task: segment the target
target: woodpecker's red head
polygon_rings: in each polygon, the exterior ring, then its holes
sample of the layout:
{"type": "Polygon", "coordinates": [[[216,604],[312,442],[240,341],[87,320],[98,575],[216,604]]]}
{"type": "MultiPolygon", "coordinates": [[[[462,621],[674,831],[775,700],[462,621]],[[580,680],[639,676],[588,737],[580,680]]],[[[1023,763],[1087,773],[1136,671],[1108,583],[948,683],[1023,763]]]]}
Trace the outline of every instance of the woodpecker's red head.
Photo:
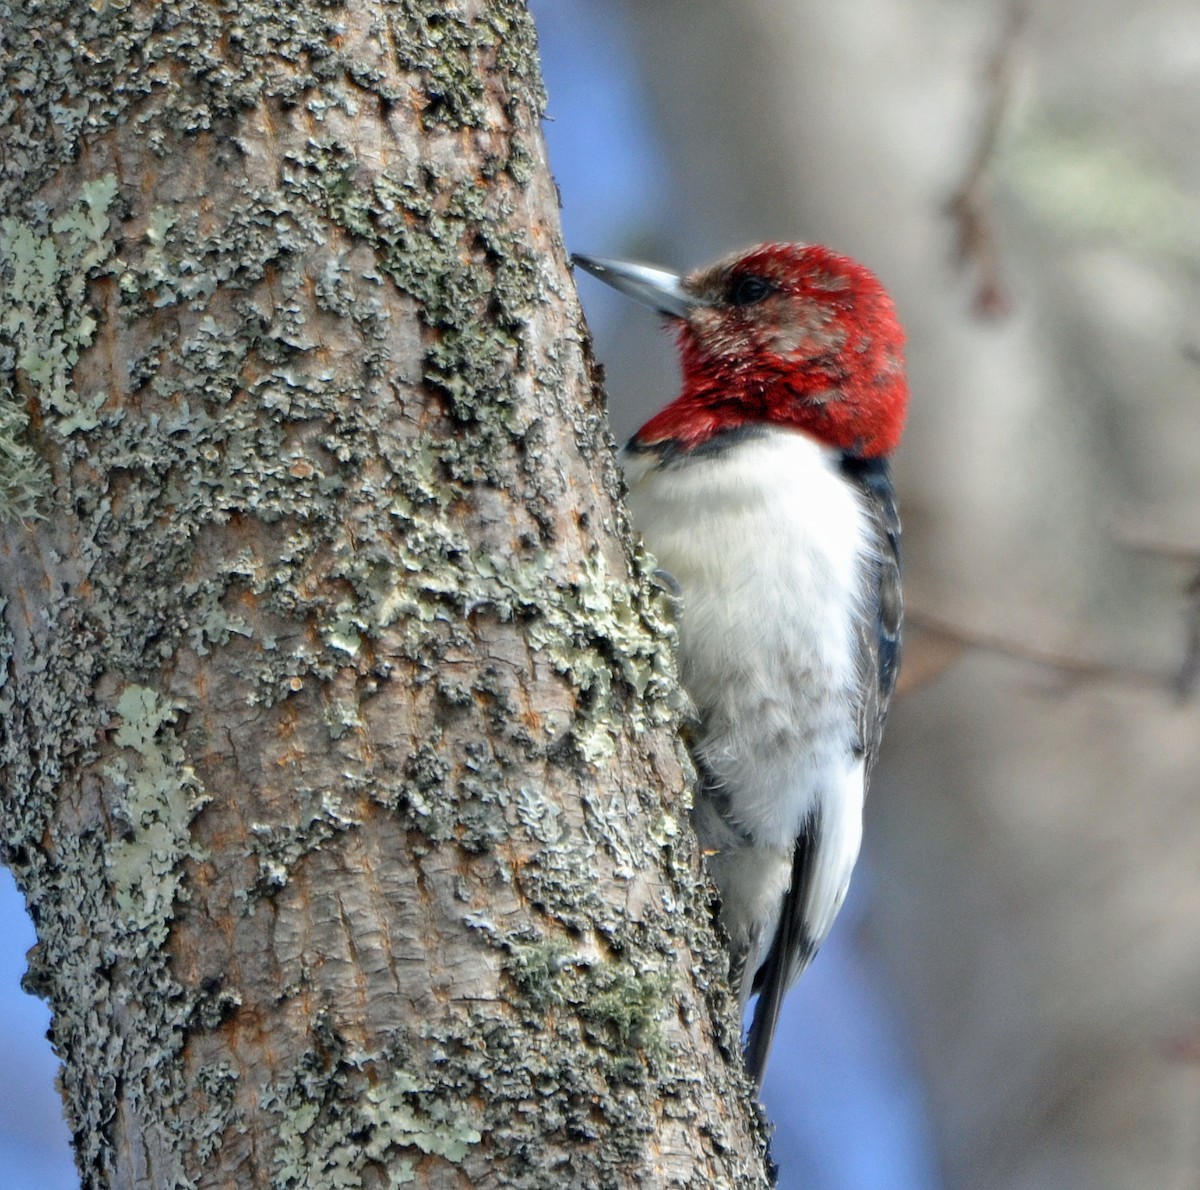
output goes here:
{"type": "Polygon", "coordinates": [[[908,398],[903,355],[904,336],[889,296],[872,273],[856,262],[818,245],[764,244],[681,278],[658,269],[575,256],[576,264],[676,321],[683,374],[682,394],[640,429],[634,440],[644,446],[669,439],[688,450],[727,430],[755,422],[793,426],[832,447],[862,458],[890,455],[900,441],[908,398]]]}

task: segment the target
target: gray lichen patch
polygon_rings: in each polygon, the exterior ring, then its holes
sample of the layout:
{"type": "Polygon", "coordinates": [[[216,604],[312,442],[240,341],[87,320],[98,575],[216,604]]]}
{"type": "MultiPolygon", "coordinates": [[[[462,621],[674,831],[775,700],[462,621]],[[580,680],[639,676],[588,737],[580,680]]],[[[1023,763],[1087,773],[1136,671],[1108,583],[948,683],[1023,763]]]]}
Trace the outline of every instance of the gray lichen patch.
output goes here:
{"type": "Polygon", "coordinates": [[[60,1076],[73,1127],[77,1158],[87,1184],[106,1184],[113,1177],[112,1104],[95,1089],[120,1087],[129,1109],[138,1118],[157,1121],[163,1133],[178,1147],[224,1129],[229,1113],[228,1095],[210,1099],[207,1109],[189,1117],[174,1110],[187,1093],[178,1059],[191,1006],[171,970],[164,946],[184,895],[184,864],[202,854],[191,835],[193,821],[206,800],[172,727],[177,711],[152,689],[130,683],[118,698],[110,724],[117,752],[95,775],[107,790],[105,801],[116,829],[110,838],[93,826],[54,824],[46,853],[40,856],[12,832],[5,839],[6,858],[26,860],[19,868],[39,932],[39,944],[25,981],[28,989],[51,999],[55,1009],[52,1036],[67,1060],[60,1076]],[[114,1013],[125,1021],[124,1029],[115,1028],[114,1013]]]}
{"type": "Polygon", "coordinates": [[[23,409],[0,394],[0,522],[37,516],[39,503],[48,488],[49,480],[48,471],[44,463],[27,440],[29,419],[23,409]]]}
{"type": "Polygon", "coordinates": [[[424,163],[365,175],[360,162],[338,141],[313,139],[304,153],[292,153],[285,181],[291,193],[370,245],[383,273],[413,299],[425,331],[423,380],[443,395],[450,418],[471,428],[471,434],[443,440],[440,464],[457,482],[470,484],[481,478],[496,479],[489,461],[498,442],[519,440],[527,428],[516,382],[526,349],[524,342],[530,308],[540,302],[541,265],[518,229],[506,225],[508,213],[489,185],[440,174],[424,163]]]}
{"type": "Polygon", "coordinates": [[[414,634],[450,613],[458,617],[489,612],[502,622],[525,621],[529,643],[577,692],[576,713],[570,726],[571,738],[581,759],[594,764],[614,754],[614,734],[631,724],[638,730],[674,722],[681,708],[669,645],[670,623],[645,584],[610,574],[602,554],[596,552],[582,559],[571,577],[563,577],[560,561],[541,551],[524,560],[477,553],[448,523],[424,520],[421,532],[407,534],[390,566],[360,550],[348,556],[339,573],[368,601],[346,615],[355,633],[376,637],[396,624],[417,644],[414,634]],[[613,720],[613,706],[620,706],[628,719],[613,720]]]}
{"type": "Polygon", "coordinates": [[[610,574],[599,551],[583,560],[576,579],[567,585],[546,616],[531,625],[530,637],[535,646],[543,649],[558,671],[569,677],[582,696],[572,734],[582,758],[594,763],[614,755],[615,749],[608,712],[615,705],[622,705],[636,731],[675,723],[682,708],[670,647],[672,629],[642,582],[626,580],[610,574]],[[624,693],[614,688],[614,681],[624,684],[624,693]],[[588,712],[602,711],[598,719],[588,712]]]}
{"type": "MultiPolygon", "coordinates": [[[[425,1023],[421,1028],[422,1040],[442,1056],[432,1090],[446,1103],[473,1101],[483,1104],[481,1123],[489,1163],[505,1169],[505,1184],[535,1190],[556,1186],[621,1186],[629,1184],[630,1170],[641,1168],[656,1132],[654,1115],[648,1108],[657,1085],[637,1047],[619,1044],[613,1020],[623,1014],[607,1003],[584,1024],[572,1005],[549,1006],[534,1020],[515,1026],[498,1005],[469,1008],[456,1019],[425,1023]]],[[[654,993],[648,1001],[634,992],[632,998],[655,1013],[654,993]]]]}
{"type": "Polygon", "coordinates": [[[409,1183],[420,1165],[425,1182],[438,1175],[430,1157],[462,1168],[456,1176],[477,1180],[490,1168],[503,1168],[506,1185],[531,1188],[625,1185],[631,1162],[640,1162],[656,1131],[643,1089],[657,1082],[653,1071],[663,1063],[665,1089],[687,1111],[660,1030],[668,1011],[669,984],[656,975],[638,975],[625,964],[584,959],[567,944],[535,944],[508,939],[518,1021],[499,1004],[466,1005],[449,1018],[398,1030],[384,1051],[370,1053],[352,1045],[334,1028],[331,1014],[322,1014],[310,1038],[310,1049],[294,1067],[262,1089],[261,1104],[279,1120],[271,1185],[278,1188],[328,1184],[351,1187],[409,1183]],[[417,1067],[413,1055],[432,1046],[436,1062],[417,1067]]]}
{"type": "Polygon", "coordinates": [[[416,0],[396,0],[389,15],[389,31],[398,64],[422,79],[421,116],[426,127],[486,127],[492,112],[486,96],[488,81],[501,85],[511,79],[519,84],[514,90],[540,114],[546,101],[537,64],[536,34],[532,19],[523,5],[489,4],[480,18],[447,6],[434,10],[416,0]]]}
{"type": "Polygon", "coordinates": [[[98,317],[87,301],[87,282],[109,268],[113,253],[108,212],[118,189],[112,174],[83,184],[79,197],[56,218],[31,221],[9,216],[0,219],[0,521],[34,515],[49,485],[49,469],[30,439],[31,417],[45,431],[64,436],[94,428],[108,393],[99,391],[81,393],[75,389],[72,370],[95,333],[98,317]]]}
{"type": "Polygon", "coordinates": [[[183,878],[183,860],[201,858],[203,854],[191,837],[189,826],[207,799],[170,726],[176,712],[154,691],[133,683],[124,690],[115,710],[120,722],[113,743],[126,750],[106,766],[103,772],[114,788],[112,814],[120,828],[107,849],[106,862],[117,928],[134,942],[135,953],[150,954],[165,942],[183,878]]]}
{"type": "Polygon", "coordinates": [[[431,12],[427,6],[410,0],[399,0],[393,7],[389,22],[396,58],[400,66],[425,80],[421,115],[427,125],[481,127],[488,115],[484,78],[478,64],[479,49],[494,45],[494,33],[484,25],[451,8],[440,12],[431,12]]]}
{"type": "Polygon", "coordinates": [[[262,1091],[261,1105],[279,1118],[270,1185],[277,1190],[314,1186],[358,1187],[407,1184],[416,1180],[416,1164],[425,1155],[457,1166],[482,1139],[481,1119],[472,1099],[449,1096],[407,1067],[408,1045],[398,1045],[390,1052],[368,1052],[352,1047],[335,1030],[328,1014],[323,1014],[314,1027],[313,1046],[292,1071],[262,1091]]]}
{"type": "Polygon", "coordinates": [[[297,789],[296,801],[301,812],[298,822],[284,826],[261,823],[252,824],[251,830],[254,837],[253,852],[259,871],[257,884],[247,894],[250,900],[267,890],[276,890],[285,886],[296,863],[338,833],[359,825],[359,821],[346,813],[337,794],[327,790],[319,793],[306,789],[297,789]]]}

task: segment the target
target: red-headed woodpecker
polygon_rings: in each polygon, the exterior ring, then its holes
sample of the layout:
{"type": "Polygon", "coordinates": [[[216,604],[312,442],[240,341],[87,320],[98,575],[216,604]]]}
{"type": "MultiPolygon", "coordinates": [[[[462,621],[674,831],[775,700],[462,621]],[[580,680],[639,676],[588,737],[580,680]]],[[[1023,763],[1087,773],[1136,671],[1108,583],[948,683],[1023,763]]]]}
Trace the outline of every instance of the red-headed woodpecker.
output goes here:
{"type": "Polygon", "coordinates": [[[681,678],[699,713],[690,744],[700,780],[692,821],[720,897],[720,920],[731,946],[731,976],[743,1008],[754,991],[759,997],[747,1044],[747,1067],[760,1085],[782,998],[824,941],[845,896],[861,841],[863,805],[899,663],[901,609],[899,530],[888,459],[900,440],[907,402],[902,331],[887,293],[868,269],[821,246],[768,243],[682,277],[646,266],[575,256],[575,264],[668,317],[677,329],[683,377],[682,393],[635,433],[622,455],[632,519],[649,549],[680,589],[679,658],[681,678]]]}

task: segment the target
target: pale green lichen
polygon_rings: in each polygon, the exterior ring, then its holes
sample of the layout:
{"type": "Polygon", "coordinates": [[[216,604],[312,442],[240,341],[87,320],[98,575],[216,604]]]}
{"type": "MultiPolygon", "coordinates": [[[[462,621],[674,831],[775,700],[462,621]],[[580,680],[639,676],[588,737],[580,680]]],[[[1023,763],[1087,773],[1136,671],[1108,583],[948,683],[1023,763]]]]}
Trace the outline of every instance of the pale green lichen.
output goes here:
{"type": "MultiPolygon", "coordinates": [[[[201,855],[189,830],[205,799],[173,728],[178,710],[149,687],[128,683],[109,716],[115,745],[121,750],[101,771],[111,791],[111,813],[118,830],[110,840],[97,832],[50,828],[57,866],[47,867],[29,889],[29,906],[39,924],[40,944],[25,981],[29,990],[55,997],[54,1035],[61,1048],[86,1040],[88,1063],[67,1062],[60,1075],[65,1097],[72,1110],[77,1158],[87,1184],[106,1184],[112,1175],[111,1104],[95,1094],[96,1086],[120,1082],[133,1118],[160,1118],[179,1145],[186,1137],[204,1144],[196,1128],[211,1140],[226,1127],[233,1097],[212,1084],[206,1107],[188,1122],[174,1110],[187,1096],[178,1062],[186,1022],[193,1011],[173,975],[163,947],[184,889],[184,863],[201,855]],[[115,1006],[128,1020],[120,1034],[108,1024],[115,1006]],[[96,978],[100,971],[129,973],[133,983],[96,978]]],[[[7,859],[21,845],[11,833],[5,841],[7,859]]]]}
{"type": "Polygon", "coordinates": [[[488,6],[480,16],[469,16],[446,6],[432,10],[418,0],[392,0],[389,17],[389,30],[398,62],[425,80],[421,112],[425,126],[484,127],[488,112],[485,92],[486,58],[495,57],[497,75],[518,81],[520,96],[540,114],[545,104],[545,95],[537,69],[536,34],[528,13],[508,11],[501,5],[488,6]]]}
{"type": "Polygon", "coordinates": [[[116,195],[116,177],[110,174],[82,185],[79,198],[48,225],[10,216],[0,219],[0,521],[34,515],[50,481],[47,466],[29,438],[31,409],[38,422],[64,436],[94,428],[107,395],[104,391],[78,393],[71,374],[82,350],[92,342],[98,318],[87,302],[87,282],[106,268],[112,256],[108,210],[116,195]]]}
{"type": "Polygon", "coordinates": [[[359,607],[341,606],[340,632],[374,636],[396,624],[415,640],[425,627],[453,612],[457,617],[487,608],[503,622],[520,617],[528,620],[527,639],[579,691],[579,706],[569,730],[580,757],[595,764],[613,755],[616,733],[625,730],[626,720],[614,720],[609,711],[619,702],[637,731],[674,721],[683,710],[669,645],[673,632],[668,611],[647,584],[611,575],[599,550],[581,559],[572,578],[562,578],[558,561],[545,550],[517,559],[474,553],[462,532],[428,513],[399,540],[391,559],[358,550],[338,570],[365,597],[359,607]]]}
{"type": "MultiPolygon", "coordinates": [[[[558,936],[545,940],[529,941],[519,936],[509,936],[500,943],[507,952],[505,969],[515,988],[520,999],[532,1010],[539,1013],[567,1002],[567,980],[563,973],[572,963],[576,950],[564,937],[558,936]]],[[[478,917],[468,916],[465,923],[474,928],[480,928],[482,923],[478,917]]]]}
{"type": "Polygon", "coordinates": [[[439,461],[452,480],[469,484],[488,477],[498,442],[519,439],[528,428],[513,377],[522,346],[530,304],[539,300],[541,262],[522,234],[509,226],[498,232],[494,194],[486,183],[439,178],[415,163],[401,171],[383,170],[363,183],[356,158],[338,141],[312,138],[305,152],[290,154],[284,181],[290,191],[372,246],[382,271],[417,301],[420,321],[436,333],[425,342],[424,381],[444,396],[449,416],[473,431],[457,441],[445,440],[439,461]],[[476,246],[470,255],[464,255],[464,244],[476,246]],[[477,317],[485,304],[490,316],[477,317]]]}
{"type": "Polygon", "coordinates": [[[280,1117],[278,1140],[273,1156],[272,1190],[320,1190],[332,1186],[354,1188],[375,1185],[402,1185],[415,1179],[415,1162],[424,1154],[458,1165],[482,1138],[481,1120],[475,1107],[465,1098],[453,1100],[405,1067],[403,1057],[408,1047],[401,1045],[392,1052],[368,1052],[352,1048],[335,1031],[327,1014],[323,1014],[314,1028],[314,1048],[291,1073],[276,1081],[262,1096],[263,1106],[280,1117]],[[376,1071],[389,1072],[376,1080],[376,1071]]]}
{"type": "Polygon", "coordinates": [[[608,1077],[637,1086],[646,1077],[639,1064],[660,1062],[670,1056],[662,1026],[674,980],[668,965],[641,970],[624,957],[601,958],[594,950],[584,951],[560,934],[546,938],[532,936],[528,929],[502,935],[484,913],[471,913],[465,916],[464,924],[481,932],[505,954],[503,969],[514,989],[508,1002],[539,1020],[548,1008],[568,1006],[593,1028],[586,1031],[588,1044],[609,1050],[609,1060],[621,1069],[610,1068],[608,1077]]]}
{"type": "Polygon", "coordinates": [[[190,824],[207,800],[191,767],[184,762],[184,751],[169,726],[177,711],[150,689],[132,683],[124,690],[115,710],[121,721],[113,742],[135,754],[132,759],[120,755],[104,769],[116,792],[114,811],[123,828],[108,846],[106,858],[118,928],[138,940],[138,948],[157,949],[166,939],[183,878],[183,861],[203,855],[190,836],[190,824]]]}
{"type": "MultiPolygon", "coordinates": [[[[649,1083],[684,1109],[694,1086],[671,1081],[672,1053],[662,1030],[672,1002],[671,959],[665,954],[663,970],[639,971],[631,958],[599,959],[561,936],[543,942],[521,933],[503,934],[478,911],[466,919],[506,955],[503,968],[511,983],[510,1007],[522,1018],[517,1024],[496,1004],[466,1005],[458,1018],[424,1022],[406,1034],[395,1033],[385,1051],[366,1053],[337,1033],[331,1013],[320,1013],[306,1056],[264,1089],[260,1102],[280,1120],[271,1186],[278,1188],[404,1184],[421,1158],[435,1157],[456,1165],[468,1159],[475,1145],[486,1141],[489,1158],[502,1163],[507,1185],[529,1188],[620,1184],[615,1173],[628,1161],[640,1161],[654,1131],[654,1119],[640,1090],[649,1083]],[[412,1065],[413,1050],[430,1046],[438,1059],[419,1075],[412,1065]],[[545,1140],[562,1139],[553,1169],[545,1164],[545,1140]]],[[[436,1167],[426,1163],[424,1177],[435,1177],[436,1167]]]]}
{"type": "Polygon", "coordinates": [[[386,1081],[371,1088],[366,1095],[369,1106],[364,1113],[373,1130],[364,1148],[366,1155],[380,1161],[395,1147],[414,1147],[425,1153],[442,1157],[453,1163],[461,1162],[471,1146],[480,1142],[482,1133],[471,1123],[473,1112],[469,1105],[460,1105],[457,1111],[443,1099],[437,1098],[425,1103],[421,1102],[422,1084],[407,1071],[397,1070],[386,1081]]]}

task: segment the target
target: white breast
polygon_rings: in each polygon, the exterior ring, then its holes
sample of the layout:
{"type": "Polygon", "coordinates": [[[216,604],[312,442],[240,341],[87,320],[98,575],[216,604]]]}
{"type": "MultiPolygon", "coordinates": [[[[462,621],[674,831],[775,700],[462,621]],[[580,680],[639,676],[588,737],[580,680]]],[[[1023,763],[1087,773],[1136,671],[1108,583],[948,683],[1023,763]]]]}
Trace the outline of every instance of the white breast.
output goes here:
{"type": "MultiPolygon", "coordinates": [[[[626,453],[624,461],[633,521],[660,565],[679,581],[683,602],[680,642],[681,677],[703,718],[694,748],[727,800],[726,812],[751,852],[766,848],[785,859],[807,813],[820,809],[822,839],[811,916],[819,942],[840,904],[861,840],[862,766],[854,752],[857,669],[855,627],[865,554],[872,541],[868,522],[854,488],[839,475],[836,455],[799,432],[765,427],[721,450],[702,450],[660,467],[653,452],[626,453]]],[[[767,856],[727,856],[726,881],[754,881],[753,865],[767,856]]],[[[776,899],[780,873],[776,871],[760,895],[776,899]]]]}

